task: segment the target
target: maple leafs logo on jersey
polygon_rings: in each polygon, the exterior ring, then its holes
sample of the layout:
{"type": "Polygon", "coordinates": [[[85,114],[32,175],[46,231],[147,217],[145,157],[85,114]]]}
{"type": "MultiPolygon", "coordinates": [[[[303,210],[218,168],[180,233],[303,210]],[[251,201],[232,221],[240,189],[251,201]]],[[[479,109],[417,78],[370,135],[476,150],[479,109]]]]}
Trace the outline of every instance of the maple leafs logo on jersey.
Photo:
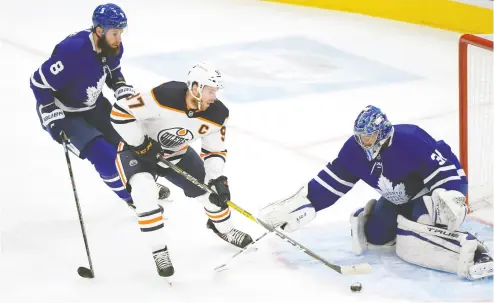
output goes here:
{"type": "Polygon", "coordinates": [[[410,197],[406,194],[406,190],[405,186],[403,182],[393,186],[392,182],[387,178],[381,174],[378,181],[378,189],[376,189],[383,197],[394,204],[398,205],[403,204],[409,201],[410,197]]]}
{"type": "Polygon", "coordinates": [[[105,83],[106,77],[106,73],[103,73],[102,77],[97,82],[96,86],[91,86],[86,89],[87,96],[87,100],[83,103],[88,106],[93,106],[96,102],[103,89],[103,87],[105,83]]]}

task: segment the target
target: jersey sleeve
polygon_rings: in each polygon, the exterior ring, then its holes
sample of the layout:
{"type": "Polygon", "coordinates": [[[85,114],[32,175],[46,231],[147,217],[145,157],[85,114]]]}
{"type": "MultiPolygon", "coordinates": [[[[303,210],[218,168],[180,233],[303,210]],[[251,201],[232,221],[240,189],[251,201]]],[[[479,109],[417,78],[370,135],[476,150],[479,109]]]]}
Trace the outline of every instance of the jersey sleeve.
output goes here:
{"type": "Polygon", "coordinates": [[[116,101],[113,105],[110,116],[110,120],[114,128],[128,145],[137,146],[144,142],[145,132],[141,121],[151,119],[157,116],[159,111],[155,111],[155,106],[151,95],[146,93],[142,95],[140,93],[129,99],[123,99],[116,101]]]}
{"type": "Polygon", "coordinates": [[[359,178],[349,171],[347,163],[348,159],[345,155],[347,152],[346,146],[344,146],[335,160],[327,164],[308,184],[308,195],[307,197],[311,202],[316,211],[324,209],[332,205],[354,187],[355,183],[359,181],[359,178]]]}
{"type": "Polygon", "coordinates": [[[225,138],[227,129],[228,119],[225,119],[223,125],[215,131],[206,136],[202,138],[201,157],[204,161],[205,171],[206,173],[205,180],[206,185],[210,180],[215,179],[222,175],[227,155],[227,151],[225,143],[225,138]]]}
{"type": "Polygon", "coordinates": [[[456,157],[452,152],[449,146],[445,144],[440,144],[431,138],[429,139],[418,139],[415,145],[414,154],[417,159],[418,174],[423,178],[424,186],[429,189],[430,192],[438,188],[443,188],[447,190],[456,190],[461,192],[466,181],[462,178],[464,174],[458,162],[456,157]]]}
{"type": "Polygon", "coordinates": [[[79,68],[78,61],[75,57],[75,53],[72,49],[74,48],[67,49],[60,47],[55,50],[51,57],[42,64],[32,75],[30,81],[30,85],[37,100],[38,104],[45,105],[54,101],[54,92],[62,89],[76,77],[79,68]]]}

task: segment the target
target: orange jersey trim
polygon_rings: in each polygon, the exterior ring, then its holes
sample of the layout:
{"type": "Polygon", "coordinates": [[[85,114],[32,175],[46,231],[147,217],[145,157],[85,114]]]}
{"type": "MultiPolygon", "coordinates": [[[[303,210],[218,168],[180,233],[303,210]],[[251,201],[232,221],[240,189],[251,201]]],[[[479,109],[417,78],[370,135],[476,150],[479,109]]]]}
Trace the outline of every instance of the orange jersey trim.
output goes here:
{"type": "Polygon", "coordinates": [[[209,153],[203,153],[199,156],[203,157],[207,157],[206,156],[215,154],[224,156],[225,158],[227,155],[227,153],[225,152],[213,152],[209,153]]]}
{"type": "MultiPolygon", "coordinates": [[[[152,89],[151,91],[151,95],[154,100],[159,107],[176,112],[185,114],[185,111],[176,109],[174,108],[163,105],[158,101],[152,89]]],[[[222,125],[201,117],[195,117],[195,118],[203,121],[214,125],[220,128],[222,127],[222,125]]],[[[224,119],[228,119],[228,117],[224,119]]],[[[185,100],[184,101],[185,103],[185,100]]]]}
{"type": "Polygon", "coordinates": [[[135,119],[135,117],[131,115],[124,113],[118,112],[114,110],[112,110],[111,113],[111,115],[119,117],[126,118],[135,119]]]}

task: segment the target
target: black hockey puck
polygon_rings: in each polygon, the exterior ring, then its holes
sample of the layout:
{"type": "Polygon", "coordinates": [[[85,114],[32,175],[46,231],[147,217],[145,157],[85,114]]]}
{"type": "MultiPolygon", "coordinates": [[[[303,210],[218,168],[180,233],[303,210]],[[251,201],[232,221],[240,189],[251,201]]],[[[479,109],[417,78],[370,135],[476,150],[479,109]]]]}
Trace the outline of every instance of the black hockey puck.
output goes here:
{"type": "Polygon", "coordinates": [[[91,279],[94,278],[94,273],[89,269],[85,267],[79,267],[77,271],[80,277],[91,279]]]}
{"type": "Polygon", "coordinates": [[[350,287],[351,291],[354,292],[360,292],[362,289],[362,284],[360,282],[357,282],[353,283],[350,287]]]}

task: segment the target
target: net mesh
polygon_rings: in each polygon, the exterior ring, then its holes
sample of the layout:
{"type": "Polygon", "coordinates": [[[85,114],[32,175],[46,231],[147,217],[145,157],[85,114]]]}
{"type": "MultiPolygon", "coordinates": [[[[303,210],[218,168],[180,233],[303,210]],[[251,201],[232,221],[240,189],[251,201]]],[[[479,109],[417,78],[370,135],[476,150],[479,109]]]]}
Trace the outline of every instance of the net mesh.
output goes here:
{"type": "Polygon", "coordinates": [[[492,50],[468,44],[467,49],[467,88],[468,126],[467,136],[468,148],[468,176],[469,186],[468,199],[471,210],[473,210],[491,205],[491,207],[493,202],[494,180],[494,116],[493,87],[494,83],[493,74],[493,54],[492,50]]]}

